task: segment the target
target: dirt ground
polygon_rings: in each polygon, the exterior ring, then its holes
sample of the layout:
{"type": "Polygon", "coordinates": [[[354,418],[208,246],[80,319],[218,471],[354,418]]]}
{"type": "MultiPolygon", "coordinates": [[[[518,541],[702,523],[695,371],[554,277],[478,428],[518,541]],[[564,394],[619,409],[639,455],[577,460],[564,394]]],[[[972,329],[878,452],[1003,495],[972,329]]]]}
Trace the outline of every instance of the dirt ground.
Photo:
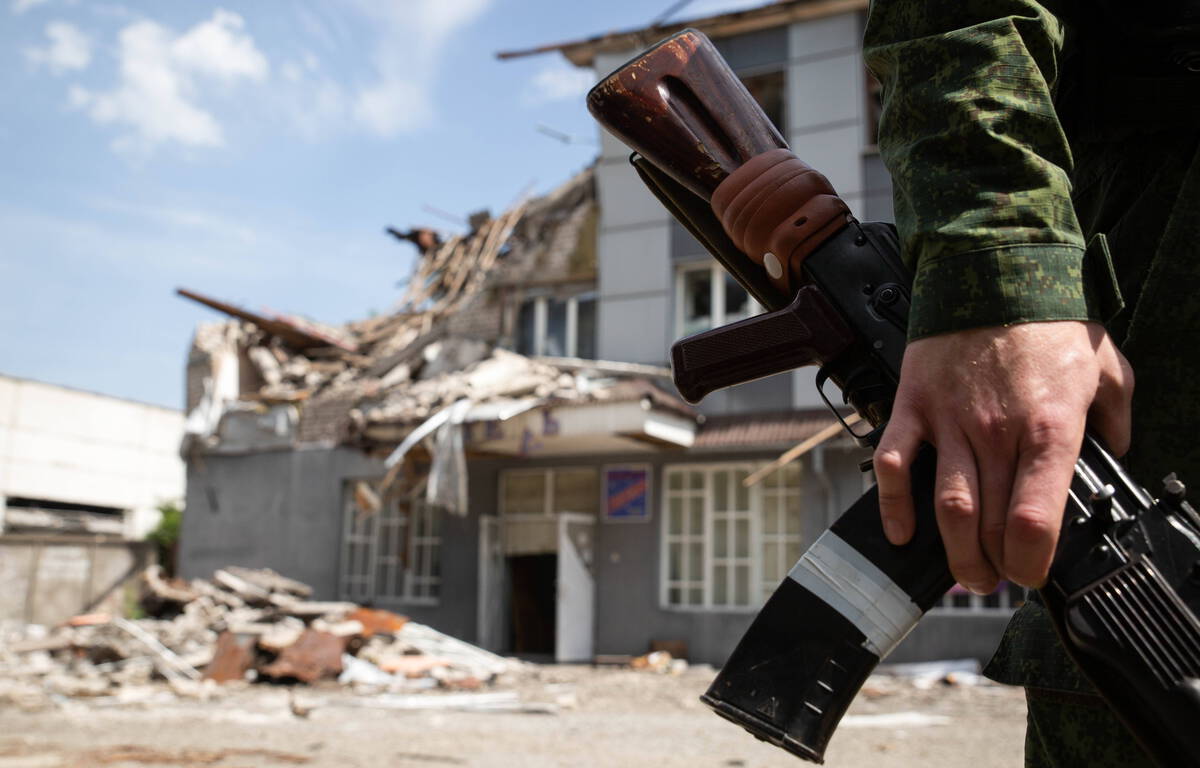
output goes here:
{"type": "MultiPolygon", "coordinates": [[[[260,685],[228,690],[209,702],[176,698],[165,689],[140,691],[134,702],[115,699],[62,699],[44,708],[0,707],[0,768],[147,768],[209,766],[220,768],[278,768],[297,764],[314,768],[478,766],[634,766],[706,768],[798,766],[804,763],[714,716],[696,699],[714,676],[710,669],[695,666],[679,676],[632,670],[561,666],[531,667],[503,691],[515,691],[527,712],[480,712],[395,709],[397,697],[356,695],[338,687],[293,689],[260,685]]],[[[990,685],[915,685],[907,681],[871,678],[834,737],[825,757],[829,768],[927,768],[931,766],[969,766],[973,768],[1019,768],[1026,710],[1020,690],[990,685]]]]}

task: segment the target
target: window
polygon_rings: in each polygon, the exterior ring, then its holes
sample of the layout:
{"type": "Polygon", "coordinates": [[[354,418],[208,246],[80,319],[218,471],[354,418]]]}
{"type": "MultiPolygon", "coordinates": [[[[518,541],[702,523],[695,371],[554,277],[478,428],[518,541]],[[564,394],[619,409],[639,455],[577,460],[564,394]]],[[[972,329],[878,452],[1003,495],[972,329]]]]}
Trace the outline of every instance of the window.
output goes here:
{"type": "Polygon", "coordinates": [[[670,607],[709,609],[745,609],[758,607],[772,593],[802,553],[800,468],[795,462],[748,489],[742,484],[752,468],[746,465],[684,466],[665,469],[664,562],[663,603],[670,607]]]}
{"type": "Polygon", "coordinates": [[[681,267],[677,273],[676,288],[676,327],[678,336],[686,336],[736,321],[757,313],[759,309],[757,304],[737,281],[715,262],[705,262],[700,264],[681,267]]]}
{"type": "Polygon", "coordinates": [[[1025,591],[1023,587],[1009,582],[1001,582],[995,591],[988,595],[976,595],[957,585],[943,597],[942,601],[933,608],[937,610],[947,610],[955,613],[989,611],[1002,611],[1007,612],[1022,605],[1025,600],[1025,591]]]}
{"type": "Polygon", "coordinates": [[[595,332],[596,300],[594,292],[563,299],[544,296],[526,299],[518,308],[516,337],[516,351],[521,354],[538,356],[595,358],[595,332]]]}
{"type": "Polygon", "coordinates": [[[785,104],[785,83],[783,71],[778,70],[759,74],[740,76],[741,80],[751,95],[763,109],[764,113],[782,134],[786,135],[784,126],[785,104]]]}
{"type": "Polygon", "coordinates": [[[550,516],[560,512],[582,513],[596,515],[599,504],[599,479],[596,470],[589,468],[555,468],[530,470],[508,470],[501,473],[501,514],[505,516],[537,515],[550,516]]]}
{"type": "Polygon", "coordinates": [[[762,567],[761,598],[764,602],[775,590],[802,554],[801,503],[801,463],[793,462],[762,480],[763,523],[762,528],[762,567]]]}
{"type": "Polygon", "coordinates": [[[423,485],[408,499],[380,500],[368,483],[358,481],[347,484],[345,493],[340,595],[342,599],[364,602],[388,600],[418,603],[437,603],[440,589],[440,509],[425,502],[423,485]]]}

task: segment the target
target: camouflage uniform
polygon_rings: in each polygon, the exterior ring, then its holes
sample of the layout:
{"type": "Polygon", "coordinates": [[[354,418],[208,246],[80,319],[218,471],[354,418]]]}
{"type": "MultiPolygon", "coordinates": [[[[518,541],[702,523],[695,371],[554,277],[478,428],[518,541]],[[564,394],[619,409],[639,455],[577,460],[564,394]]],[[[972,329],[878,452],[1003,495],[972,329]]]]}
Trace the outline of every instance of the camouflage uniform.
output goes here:
{"type": "MultiPolygon", "coordinates": [[[[915,274],[910,339],[975,327],[1043,320],[1101,320],[1136,371],[1133,446],[1125,462],[1142,483],[1154,489],[1169,469],[1200,486],[1200,199],[1200,75],[1187,71],[1187,36],[1145,44],[1144,33],[1115,0],[872,0],[864,47],[866,61],[885,88],[878,148],[894,180],[896,218],[906,259],[915,274]]],[[[1031,601],[1017,613],[987,671],[994,680],[1026,686],[1029,706],[1026,758],[1028,766],[1128,766],[1151,765],[1063,651],[1039,603],[1031,601]]],[[[1143,0],[1145,13],[1195,8],[1194,0],[1143,0]]]]}

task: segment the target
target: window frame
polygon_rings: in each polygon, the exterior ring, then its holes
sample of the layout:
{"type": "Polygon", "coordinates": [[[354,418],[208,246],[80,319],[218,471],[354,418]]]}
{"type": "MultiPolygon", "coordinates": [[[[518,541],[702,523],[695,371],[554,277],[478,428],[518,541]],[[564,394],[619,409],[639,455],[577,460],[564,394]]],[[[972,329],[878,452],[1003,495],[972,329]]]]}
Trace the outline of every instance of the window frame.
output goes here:
{"type": "Polygon", "coordinates": [[[434,528],[436,518],[442,511],[424,499],[425,487],[423,483],[406,498],[408,510],[405,514],[400,511],[401,498],[385,498],[368,533],[360,532],[354,522],[360,511],[354,499],[354,486],[361,481],[378,488],[378,479],[348,478],[343,481],[342,528],[341,548],[338,566],[338,594],[340,599],[358,602],[370,601],[397,605],[436,606],[440,604],[442,536],[440,527],[434,528]],[[401,587],[399,591],[380,592],[377,582],[380,566],[386,566],[395,570],[393,581],[398,575],[401,587]],[[394,536],[403,544],[404,554],[381,554],[382,538],[386,535],[394,536]],[[365,545],[366,570],[351,571],[352,567],[363,563],[351,561],[350,547],[355,544],[365,545]],[[413,527],[417,513],[426,516],[426,533],[419,536],[413,527]],[[416,571],[418,546],[428,548],[427,556],[422,561],[422,574],[416,571]],[[352,591],[351,583],[364,585],[360,591],[352,591]]]}
{"type": "MultiPolygon", "coordinates": [[[[563,357],[573,358],[578,356],[579,343],[578,332],[579,305],[581,301],[599,301],[596,291],[584,291],[562,299],[552,295],[526,296],[517,306],[517,317],[523,305],[532,303],[534,310],[533,337],[533,350],[527,354],[537,357],[545,356],[548,339],[549,313],[549,301],[564,301],[566,306],[565,348],[563,357]]],[[[519,352],[519,338],[514,338],[514,349],[519,352]]]]}
{"type": "Polygon", "coordinates": [[[603,498],[602,478],[599,469],[592,465],[565,465],[539,468],[525,468],[513,467],[499,470],[497,509],[498,516],[501,520],[508,519],[520,520],[539,519],[555,519],[560,513],[591,514],[599,520],[602,508],[603,498]],[[590,471],[596,477],[597,490],[594,511],[590,513],[579,510],[555,510],[554,495],[554,473],[590,471]],[[506,510],[506,494],[508,478],[518,474],[543,474],[545,490],[541,513],[526,512],[511,513],[506,510]]]}
{"type": "MultiPolygon", "coordinates": [[[[690,261],[677,264],[675,269],[674,298],[675,315],[674,322],[676,339],[722,326],[730,322],[726,315],[726,295],[725,288],[726,270],[712,258],[690,261]],[[711,323],[708,328],[695,330],[689,333],[686,329],[686,304],[684,292],[686,287],[685,275],[690,272],[700,272],[706,270],[710,272],[710,289],[711,323]]],[[[748,313],[745,317],[752,317],[762,312],[763,308],[747,290],[748,313]]]]}
{"type": "Polygon", "coordinates": [[[748,489],[749,503],[749,586],[750,604],[745,606],[729,605],[713,605],[714,584],[711,572],[714,566],[714,501],[711,478],[714,471],[755,471],[763,462],[739,462],[675,463],[662,465],[661,494],[658,603],[660,609],[669,612],[747,614],[761,610],[762,554],[762,521],[761,484],[756,484],[748,489]],[[706,474],[704,493],[702,547],[703,559],[702,570],[702,604],[670,604],[669,593],[671,588],[669,547],[673,537],[670,531],[670,473],[700,471],[706,474]]]}

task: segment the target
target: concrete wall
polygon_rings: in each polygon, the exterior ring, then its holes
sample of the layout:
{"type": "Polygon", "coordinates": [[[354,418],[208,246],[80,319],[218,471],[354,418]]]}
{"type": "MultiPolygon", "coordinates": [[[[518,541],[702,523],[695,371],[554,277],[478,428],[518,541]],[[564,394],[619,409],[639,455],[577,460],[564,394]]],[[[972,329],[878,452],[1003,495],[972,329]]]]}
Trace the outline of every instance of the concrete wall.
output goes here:
{"type": "Polygon", "coordinates": [[[9,620],[26,623],[54,625],[80,613],[93,612],[123,613],[126,603],[126,589],[135,583],[139,574],[151,561],[151,550],[147,543],[123,541],[112,537],[83,536],[8,535],[0,537],[0,621],[9,620]]]}
{"type": "MultiPolygon", "coordinates": [[[[480,460],[471,463],[472,514],[499,514],[499,474],[506,469],[564,466],[575,467],[627,463],[648,463],[652,466],[651,497],[651,519],[644,523],[597,523],[595,552],[596,608],[596,654],[641,654],[647,651],[652,640],[685,640],[693,661],[722,664],[753,618],[755,610],[735,611],[664,609],[660,604],[663,483],[663,466],[691,463],[757,462],[773,459],[779,451],[751,453],[679,453],[675,454],[578,457],[565,460],[480,460]]],[[[803,483],[806,512],[803,533],[805,542],[812,542],[863,490],[857,464],[862,456],[858,450],[838,447],[825,452],[824,458],[830,481],[827,489],[812,464],[815,456],[808,457],[803,483]]]]}
{"type": "MultiPolygon", "coordinates": [[[[216,569],[229,565],[270,568],[313,586],[315,599],[337,600],[343,529],[343,490],[348,480],[382,478],[383,464],[351,448],[303,447],[299,449],[231,455],[204,455],[192,461],[188,468],[187,501],[180,546],[180,567],[183,577],[208,577],[216,569]]],[[[477,586],[477,521],[446,515],[442,516],[441,597],[437,605],[414,605],[396,601],[377,601],[375,606],[395,610],[450,634],[472,639],[475,633],[475,593],[477,586]]]]}
{"type": "MultiPolygon", "coordinates": [[[[595,548],[596,616],[595,652],[599,654],[645,654],[652,640],[681,640],[687,643],[692,661],[722,664],[753,619],[756,610],[724,611],[663,608],[660,599],[660,572],[663,530],[663,468],[668,465],[769,460],[778,453],[682,453],[653,456],[598,456],[556,460],[479,460],[471,463],[471,516],[499,514],[499,483],[502,470],[561,466],[580,467],[629,462],[652,464],[651,521],[644,523],[597,523],[595,548]]],[[[953,612],[934,610],[888,659],[895,662],[974,657],[986,662],[994,650],[1009,614],[1005,611],[953,612]]],[[[803,540],[812,543],[866,488],[857,464],[866,454],[844,443],[826,449],[822,458],[825,472],[821,473],[816,453],[806,457],[802,483],[805,509],[803,540]]],[[[507,638],[506,628],[499,636],[507,638]]]]}
{"type": "Polygon", "coordinates": [[[135,520],[129,535],[141,535],[157,520],[156,506],[161,502],[180,499],[184,493],[184,465],[178,455],[184,417],[180,411],[29,380],[0,376],[0,510],[5,497],[21,497],[129,510],[135,520]]]}

